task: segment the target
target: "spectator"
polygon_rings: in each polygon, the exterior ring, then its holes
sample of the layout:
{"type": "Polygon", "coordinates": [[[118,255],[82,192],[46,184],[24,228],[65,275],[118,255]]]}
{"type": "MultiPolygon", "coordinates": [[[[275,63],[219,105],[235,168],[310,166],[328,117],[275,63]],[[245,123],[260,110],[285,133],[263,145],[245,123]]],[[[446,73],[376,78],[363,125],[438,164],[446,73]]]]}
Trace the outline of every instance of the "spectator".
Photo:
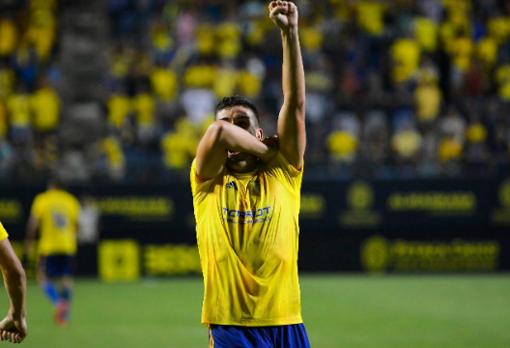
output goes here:
{"type": "Polygon", "coordinates": [[[421,51],[419,44],[412,36],[405,36],[395,41],[391,47],[391,53],[393,64],[392,77],[395,84],[398,85],[409,81],[414,78],[417,71],[420,59],[421,51]]]}
{"type": "Polygon", "coordinates": [[[5,100],[13,92],[15,80],[15,76],[14,71],[7,66],[2,66],[0,62],[0,99],[4,99],[5,100]]]}
{"type": "Polygon", "coordinates": [[[442,97],[440,89],[438,85],[438,80],[437,71],[430,65],[425,64],[420,70],[418,77],[418,84],[414,93],[415,104],[416,108],[416,115],[421,124],[429,124],[434,121],[435,121],[438,116],[440,110],[442,97]]]}
{"type": "Polygon", "coordinates": [[[31,97],[31,111],[33,118],[34,130],[40,134],[50,134],[55,132],[59,124],[60,118],[60,100],[58,95],[54,89],[50,85],[45,82],[42,82],[39,88],[31,97]]]}
{"type": "Polygon", "coordinates": [[[439,161],[444,173],[454,173],[458,171],[461,158],[463,151],[463,145],[453,134],[449,133],[445,133],[441,138],[439,143],[438,150],[438,157],[439,161]]]}
{"type": "Polygon", "coordinates": [[[384,17],[387,6],[384,2],[380,1],[368,0],[362,0],[355,2],[356,14],[356,18],[358,26],[369,35],[378,36],[382,35],[384,28],[384,17]]]}
{"type": "Polygon", "coordinates": [[[103,168],[110,179],[117,181],[122,179],[125,175],[125,159],[122,147],[120,142],[118,138],[113,135],[109,135],[102,139],[100,144],[100,148],[102,155],[103,168]]]}
{"type": "Polygon", "coordinates": [[[152,141],[155,138],[157,129],[156,130],[155,109],[155,101],[153,96],[149,92],[143,89],[133,98],[132,106],[135,114],[137,126],[138,134],[138,139],[140,143],[146,145],[152,141]]]}
{"type": "Polygon", "coordinates": [[[396,130],[392,137],[391,144],[396,157],[396,163],[402,165],[414,165],[418,161],[422,144],[422,137],[415,127],[410,121],[406,121],[396,130]]]}
{"type": "Polygon", "coordinates": [[[327,142],[331,160],[335,163],[351,163],[354,161],[358,147],[359,128],[359,124],[356,117],[353,113],[340,113],[335,119],[333,125],[333,129],[329,135],[327,142]]]}
{"type": "Polygon", "coordinates": [[[158,99],[165,103],[172,102],[176,98],[177,92],[177,76],[174,71],[168,68],[163,65],[158,65],[153,68],[150,74],[150,78],[152,89],[158,99]]]}
{"type": "Polygon", "coordinates": [[[107,104],[107,116],[108,124],[111,128],[115,130],[120,131],[126,122],[131,112],[131,104],[129,99],[127,95],[122,91],[115,91],[109,98],[107,104]]]}
{"type": "Polygon", "coordinates": [[[31,139],[31,121],[30,98],[23,85],[19,85],[16,92],[9,97],[7,103],[11,128],[11,137],[14,143],[26,145],[31,139]]]}
{"type": "Polygon", "coordinates": [[[175,130],[167,132],[161,139],[161,148],[163,155],[163,161],[165,168],[171,171],[181,171],[187,168],[194,156],[199,139],[193,126],[186,118],[179,118],[176,123],[175,130]]]}
{"type": "Polygon", "coordinates": [[[15,51],[18,41],[18,31],[17,27],[15,23],[11,18],[5,17],[0,17],[0,58],[8,57],[15,51]]]}

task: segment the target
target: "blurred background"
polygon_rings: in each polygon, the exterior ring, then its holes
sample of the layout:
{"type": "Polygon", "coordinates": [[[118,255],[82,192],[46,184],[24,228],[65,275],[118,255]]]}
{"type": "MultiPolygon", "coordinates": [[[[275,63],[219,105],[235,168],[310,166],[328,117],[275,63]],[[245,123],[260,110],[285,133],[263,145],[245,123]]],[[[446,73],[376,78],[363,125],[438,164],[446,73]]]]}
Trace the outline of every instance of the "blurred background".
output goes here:
{"type": "MultiPolygon", "coordinates": [[[[421,346],[504,347],[510,345],[510,337],[500,325],[510,321],[507,276],[486,274],[510,269],[510,1],[498,0],[471,1],[465,0],[299,0],[300,34],[306,75],[308,143],[302,197],[300,267],[303,272],[305,314],[312,318],[310,332],[318,347],[367,346],[407,347],[426,330],[437,333],[421,346]],[[398,279],[313,275],[309,273],[343,271],[409,275],[398,279]],[[440,278],[415,274],[475,273],[479,276],[440,278]],[[397,313],[401,321],[393,326],[383,318],[385,312],[397,313]],[[357,312],[361,308],[373,316],[348,318],[337,314],[357,312]],[[367,319],[374,335],[362,341],[363,321],[367,319]],[[410,310],[425,293],[433,295],[421,307],[410,310]],[[412,327],[405,327],[410,311],[418,315],[412,327]],[[458,311],[471,305],[467,321],[458,311]],[[371,313],[374,295],[381,312],[371,313]],[[441,312],[428,312],[441,303],[441,312]],[[338,325],[349,329],[338,334],[338,325]]],[[[32,198],[44,188],[48,178],[57,175],[82,202],[81,230],[77,274],[108,282],[113,297],[153,290],[114,286],[110,283],[167,278],[192,296],[189,326],[166,336],[183,339],[170,347],[203,346],[208,340],[199,327],[200,273],[188,176],[198,140],[213,118],[213,108],[221,96],[241,93],[257,104],[266,135],[273,135],[281,102],[281,47],[279,33],[267,18],[266,1],[62,0],[0,0],[0,218],[20,251],[32,198]]],[[[118,328],[107,347],[125,347],[137,340],[118,328]]],[[[67,346],[36,326],[35,333],[54,346],[67,346]]],[[[76,294],[95,292],[99,283],[83,283],[76,294]]],[[[73,337],[88,343],[85,333],[71,331],[73,337]]],[[[44,306],[42,296],[30,298],[35,306],[44,306]]],[[[175,290],[165,282],[159,296],[175,290]]],[[[102,332],[109,322],[87,328],[102,332]]],[[[103,303],[82,310],[102,308],[103,303]]]]}

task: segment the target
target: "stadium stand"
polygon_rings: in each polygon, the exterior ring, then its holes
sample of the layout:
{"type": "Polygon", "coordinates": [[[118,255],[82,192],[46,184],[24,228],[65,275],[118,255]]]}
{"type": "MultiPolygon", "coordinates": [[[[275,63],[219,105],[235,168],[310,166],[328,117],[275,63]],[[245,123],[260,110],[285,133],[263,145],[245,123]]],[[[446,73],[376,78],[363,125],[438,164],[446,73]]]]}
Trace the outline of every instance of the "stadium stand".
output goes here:
{"type": "MultiPolygon", "coordinates": [[[[280,56],[278,32],[267,22],[265,1],[207,1],[117,0],[101,1],[39,0],[15,1],[1,0],[0,6],[0,180],[24,182],[38,180],[57,170],[65,180],[80,182],[100,181],[141,182],[173,180],[185,177],[200,135],[211,120],[218,96],[242,94],[252,98],[260,108],[263,128],[271,135],[280,102],[280,56]]],[[[373,0],[300,1],[302,21],[301,34],[307,82],[307,112],[309,146],[306,154],[308,176],[347,177],[358,175],[373,177],[391,177],[482,176],[508,170],[510,154],[510,7],[503,1],[401,0],[389,2],[373,0]]]]}

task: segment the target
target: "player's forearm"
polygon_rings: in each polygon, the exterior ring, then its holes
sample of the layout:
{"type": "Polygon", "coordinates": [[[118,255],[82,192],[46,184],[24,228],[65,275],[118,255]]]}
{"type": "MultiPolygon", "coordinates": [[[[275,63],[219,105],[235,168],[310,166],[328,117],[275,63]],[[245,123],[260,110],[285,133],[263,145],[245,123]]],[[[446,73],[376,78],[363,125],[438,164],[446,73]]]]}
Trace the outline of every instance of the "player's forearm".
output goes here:
{"type": "Polygon", "coordinates": [[[37,233],[38,224],[36,219],[32,216],[31,216],[28,222],[26,231],[25,242],[25,255],[27,255],[30,253],[34,243],[37,233]]]}
{"type": "Polygon", "coordinates": [[[243,152],[251,154],[264,160],[269,154],[270,150],[268,146],[247,131],[235,125],[222,121],[216,121],[215,123],[217,134],[217,141],[224,149],[233,152],[243,152]]]}
{"type": "Polygon", "coordinates": [[[305,91],[305,80],[303,64],[298,31],[297,27],[281,31],[283,54],[282,79],[282,86],[284,97],[284,103],[296,110],[295,117],[304,117],[305,91]]]}
{"type": "Polygon", "coordinates": [[[15,265],[10,269],[4,271],[4,281],[5,287],[9,296],[10,301],[10,305],[9,314],[14,318],[12,319],[18,320],[24,317],[26,313],[25,305],[26,287],[26,278],[25,273],[19,261],[16,261],[15,265]]]}
{"type": "Polygon", "coordinates": [[[281,31],[283,52],[282,81],[282,87],[284,95],[284,103],[280,112],[278,120],[278,134],[280,137],[280,151],[289,162],[297,168],[301,168],[306,145],[305,114],[305,85],[304,72],[299,40],[298,30],[297,26],[289,29],[281,31]]]}
{"type": "Polygon", "coordinates": [[[0,241],[0,266],[4,280],[5,287],[10,299],[10,314],[17,319],[24,315],[25,309],[26,279],[25,272],[8,239],[0,241]]]}

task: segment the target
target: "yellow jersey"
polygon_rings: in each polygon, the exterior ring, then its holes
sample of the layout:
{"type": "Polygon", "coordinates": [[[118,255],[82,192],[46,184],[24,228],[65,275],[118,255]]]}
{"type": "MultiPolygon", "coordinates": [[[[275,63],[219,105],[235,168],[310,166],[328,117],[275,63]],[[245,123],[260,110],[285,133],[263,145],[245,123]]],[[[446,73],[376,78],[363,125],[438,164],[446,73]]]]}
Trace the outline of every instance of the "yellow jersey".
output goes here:
{"type": "Polygon", "coordinates": [[[51,189],[36,196],[33,203],[31,211],[31,215],[39,221],[40,225],[40,236],[38,246],[38,251],[39,255],[45,256],[53,254],[60,254],[75,255],[77,247],[76,243],[77,226],[80,209],[79,201],[71,194],[59,189],[51,189]]]}
{"type": "Polygon", "coordinates": [[[1,241],[7,238],[8,236],[7,232],[6,231],[1,222],[0,223],[0,241],[1,241]]]}
{"type": "Polygon", "coordinates": [[[193,160],[190,176],[196,225],[197,239],[204,281],[204,298],[202,312],[202,324],[211,324],[249,326],[263,326],[286,325],[302,323],[297,261],[299,228],[298,221],[302,172],[297,170],[280,154],[272,162],[262,166],[254,172],[241,174],[231,172],[226,169],[216,177],[203,182],[196,176],[196,164],[193,160]]]}

